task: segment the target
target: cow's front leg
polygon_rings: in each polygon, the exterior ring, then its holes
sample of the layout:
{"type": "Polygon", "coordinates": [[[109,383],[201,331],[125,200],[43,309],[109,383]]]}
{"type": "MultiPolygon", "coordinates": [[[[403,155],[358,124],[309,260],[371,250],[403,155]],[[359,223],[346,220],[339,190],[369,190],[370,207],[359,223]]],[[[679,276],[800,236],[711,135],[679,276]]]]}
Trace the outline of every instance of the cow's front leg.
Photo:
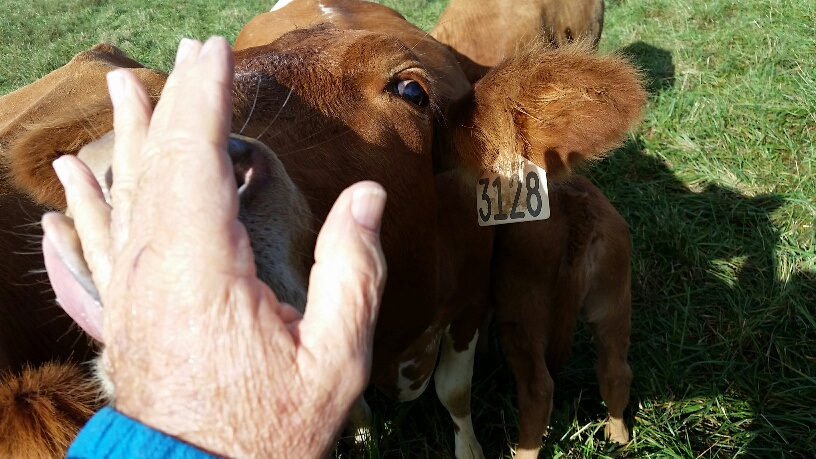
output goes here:
{"type": "MultiPolygon", "coordinates": [[[[484,455],[473,428],[470,405],[474,358],[479,332],[475,330],[471,339],[465,346],[458,346],[448,327],[443,335],[441,343],[440,358],[434,376],[436,392],[441,402],[449,412],[455,425],[455,455],[457,459],[484,459],[484,455]]],[[[460,338],[459,342],[465,341],[460,338]]]]}

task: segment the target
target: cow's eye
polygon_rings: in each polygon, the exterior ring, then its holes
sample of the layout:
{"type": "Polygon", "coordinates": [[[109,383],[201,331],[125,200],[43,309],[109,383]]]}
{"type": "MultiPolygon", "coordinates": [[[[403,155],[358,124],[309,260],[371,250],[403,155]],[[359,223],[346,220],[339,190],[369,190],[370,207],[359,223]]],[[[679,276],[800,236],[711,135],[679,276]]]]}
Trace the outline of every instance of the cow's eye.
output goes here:
{"type": "Polygon", "coordinates": [[[423,87],[417,82],[413,80],[404,80],[392,83],[391,83],[387,89],[390,92],[403,98],[420,107],[425,106],[428,100],[428,97],[423,87]]]}

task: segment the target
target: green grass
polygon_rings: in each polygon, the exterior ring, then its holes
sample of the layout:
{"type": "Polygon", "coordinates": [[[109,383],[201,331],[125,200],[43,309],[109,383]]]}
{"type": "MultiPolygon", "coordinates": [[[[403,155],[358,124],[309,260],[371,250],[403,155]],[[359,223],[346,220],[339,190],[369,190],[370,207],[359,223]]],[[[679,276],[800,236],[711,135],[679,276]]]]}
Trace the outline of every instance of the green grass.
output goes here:
{"type": "MultiPolygon", "coordinates": [[[[573,359],[556,380],[555,406],[543,456],[557,458],[637,457],[672,458],[813,458],[816,454],[816,86],[816,2],[795,0],[697,1],[681,0],[608,0],[602,51],[624,51],[646,71],[652,95],[643,123],[620,151],[587,171],[629,222],[634,244],[633,264],[634,324],[630,360],[635,376],[628,416],[634,427],[633,443],[617,449],[601,441],[604,411],[593,372],[594,352],[586,329],[579,330],[573,359]]],[[[75,53],[99,41],[111,41],[149,66],[168,70],[179,37],[221,34],[232,39],[245,21],[271,6],[266,2],[220,3],[198,0],[167,7],[136,0],[97,1],[5,0],[0,7],[0,94],[30,82],[67,61],[75,53]]],[[[430,389],[417,403],[397,404],[372,391],[369,398],[377,416],[377,445],[370,457],[452,457],[453,433],[450,420],[430,389]]],[[[473,406],[477,432],[489,457],[507,457],[517,436],[514,385],[494,341],[491,354],[478,357],[473,406]]],[[[446,1],[384,0],[427,30],[432,25],[446,1]]],[[[346,458],[344,446],[337,453],[346,458]]]]}
{"type": "Polygon", "coordinates": [[[637,440],[626,449],[636,456],[721,457],[814,457],[816,450],[816,310],[816,262],[813,225],[816,218],[816,82],[816,5],[812,2],[644,2],[609,2],[603,49],[626,48],[652,77],[653,98],[643,125],[626,147],[591,173],[631,225],[633,231],[635,315],[631,361],[636,377],[632,404],[637,440]]]}

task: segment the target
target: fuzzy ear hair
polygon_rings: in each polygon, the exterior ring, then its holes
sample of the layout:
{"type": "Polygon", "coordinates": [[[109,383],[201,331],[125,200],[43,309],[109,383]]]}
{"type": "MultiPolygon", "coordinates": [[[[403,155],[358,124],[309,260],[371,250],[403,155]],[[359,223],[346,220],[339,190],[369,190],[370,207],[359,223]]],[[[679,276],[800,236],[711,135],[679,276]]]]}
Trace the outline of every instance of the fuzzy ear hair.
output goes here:
{"type": "Polygon", "coordinates": [[[100,137],[112,129],[113,114],[105,77],[108,72],[118,68],[131,68],[144,84],[154,101],[158,99],[166,78],[165,74],[144,67],[115,47],[107,44],[99,44],[77,55],[67,64],[33,83],[0,98],[0,159],[5,177],[16,188],[26,192],[38,203],[61,210],[65,205],[63,190],[51,166],[52,161],[63,154],[75,154],[85,145],[100,137]]]}
{"type": "Polygon", "coordinates": [[[460,159],[468,169],[482,170],[504,165],[521,156],[544,168],[550,177],[557,179],[566,175],[577,165],[588,160],[597,159],[620,145],[624,136],[639,120],[646,98],[640,73],[620,56],[596,56],[586,43],[572,44],[556,49],[551,48],[542,40],[493,68],[475,87],[472,100],[466,103],[467,107],[460,107],[460,121],[454,135],[460,159]]]}

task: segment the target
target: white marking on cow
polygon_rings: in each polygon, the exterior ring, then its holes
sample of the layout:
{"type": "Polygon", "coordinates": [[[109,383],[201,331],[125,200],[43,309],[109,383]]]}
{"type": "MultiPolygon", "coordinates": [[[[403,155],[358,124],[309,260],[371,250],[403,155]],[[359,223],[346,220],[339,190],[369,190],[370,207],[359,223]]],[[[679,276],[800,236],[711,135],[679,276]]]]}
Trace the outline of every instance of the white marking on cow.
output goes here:
{"type": "Polygon", "coordinates": [[[334,11],[331,7],[327,7],[321,3],[320,2],[319,7],[321,11],[327,18],[331,18],[333,15],[334,11]]]}
{"type": "Polygon", "coordinates": [[[443,335],[440,352],[440,357],[434,377],[438,398],[450,413],[453,421],[457,427],[455,435],[455,458],[460,459],[484,459],[484,455],[473,428],[470,405],[474,357],[479,334],[478,329],[464,351],[458,353],[453,346],[453,341],[448,328],[443,335]]]}
{"type": "Polygon", "coordinates": [[[404,374],[407,370],[411,370],[417,367],[419,362],[415,360],[404,362],[400,362],[398,369],[398,381],[397,385],[399,392],[397,400],[401,402],[416,400],[425,390],[430,380],[430,375],[424,380],[419,388],[413,390],[412,386],[416,384],[417,381],[405,376],[404,374]]]}
{"type": "Polygon", "coordinates": [[[279,9],[283,7],[292,2],[292,0],[280,0],[272,7],[271,11],[274,11],[279,9]]]}

